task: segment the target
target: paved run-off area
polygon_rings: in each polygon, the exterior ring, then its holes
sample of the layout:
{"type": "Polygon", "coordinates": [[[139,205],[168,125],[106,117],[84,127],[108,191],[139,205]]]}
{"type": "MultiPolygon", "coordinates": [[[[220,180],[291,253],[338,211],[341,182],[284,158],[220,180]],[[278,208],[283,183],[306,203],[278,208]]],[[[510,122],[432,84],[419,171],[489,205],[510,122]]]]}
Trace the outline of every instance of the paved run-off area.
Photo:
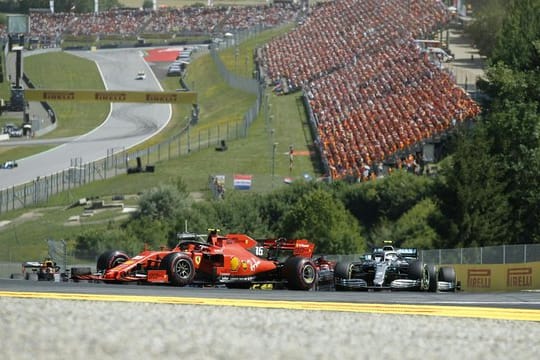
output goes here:
{"type": "Polygon", "coordinates": [[[539,353],[540,323],[536,322],[412,315],[394,315],[339,312],[271,309],[247,307],[213,306],[41,299],[25,299],[0,297],[0,346],[3,359],[184,359],[419,359],[535,359],[539,353]]]}

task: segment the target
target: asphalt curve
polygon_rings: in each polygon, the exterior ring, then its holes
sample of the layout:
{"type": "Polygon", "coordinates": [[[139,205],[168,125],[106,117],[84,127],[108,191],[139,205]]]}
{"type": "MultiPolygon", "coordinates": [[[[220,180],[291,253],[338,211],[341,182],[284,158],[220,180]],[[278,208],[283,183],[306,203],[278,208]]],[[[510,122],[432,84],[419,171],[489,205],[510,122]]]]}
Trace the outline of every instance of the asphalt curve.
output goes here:
{"type": "MultiPolygon", "coordinates": [[[[67,139],[65,143],[46,152],[18,160],[18,167],[8,171],[3,171],[0,180],[0,189],[6,188],[31,181],[39,177],[50,175],[68,169],[72,164],[74,159],[87,163],[104,158],[112,151],[122,151],[146,140],[161,130],[171,118],[172,110],[170,104],[151,104],[113,103],[108,117],[99,127],[84,135],[71,139],[67,139]]],[[[142,52],[137,49],[86,51],[71,52],[75,55],[95,61],[98,67],[107,90],[142,90],[157,91],[162,90],[160,83],[153,74],[148,64],[144,61],[142,52]],[[143,70],[149,75],[143,80],[135,80],[136,73],[143,70]]],[[[32,140],[34,144],[41,140],[32,140]]]]}

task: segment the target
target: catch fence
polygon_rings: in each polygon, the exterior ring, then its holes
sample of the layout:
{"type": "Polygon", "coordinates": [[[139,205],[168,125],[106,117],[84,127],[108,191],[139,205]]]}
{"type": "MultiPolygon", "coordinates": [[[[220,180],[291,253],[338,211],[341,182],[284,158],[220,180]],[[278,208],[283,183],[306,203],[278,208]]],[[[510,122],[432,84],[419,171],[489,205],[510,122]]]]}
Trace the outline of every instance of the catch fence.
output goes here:
{"type": "MultiPolygon", "coordinates": [[[[421,250],[418,253],[418,257],[422,262],[436,264],[507,264],[536,262],[540,261],[540,244],[520,244],[518,245],[506,245],[483,247],[460,248],[452,249],[443,249],[421,250]]],[[[327,258],[337,261],[352,261],[357,260],[363,255],[359,254],[352,255],[328,255],[327,258]]]]}

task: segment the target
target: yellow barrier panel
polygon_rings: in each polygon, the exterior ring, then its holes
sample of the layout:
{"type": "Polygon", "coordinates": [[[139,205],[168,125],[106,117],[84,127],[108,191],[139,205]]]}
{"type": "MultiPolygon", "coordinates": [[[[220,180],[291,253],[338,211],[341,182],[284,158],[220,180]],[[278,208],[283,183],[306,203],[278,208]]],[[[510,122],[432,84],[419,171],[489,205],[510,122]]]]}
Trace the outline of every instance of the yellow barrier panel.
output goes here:
{"type": "Polygon", "coordinates": [[[188,91],[184,92],[161,92],[139,91],[117,91],[83,90],[59,90],[37,89],[25,89],[25,99],[28,101],[67,101],[92,102],[115,102],[138,103],[162,103],[185,104],[197,104],[197,93],[188,91]]]}
{"type": "Polygon", "coordinates": [[[540,289],[540,262],[532,262],[530,263],[506,264],[459,264],[453,265],[455,269],[457,280],[461,281],[461,286],[464,291],[511,291],[531,289],[540,289]]]}

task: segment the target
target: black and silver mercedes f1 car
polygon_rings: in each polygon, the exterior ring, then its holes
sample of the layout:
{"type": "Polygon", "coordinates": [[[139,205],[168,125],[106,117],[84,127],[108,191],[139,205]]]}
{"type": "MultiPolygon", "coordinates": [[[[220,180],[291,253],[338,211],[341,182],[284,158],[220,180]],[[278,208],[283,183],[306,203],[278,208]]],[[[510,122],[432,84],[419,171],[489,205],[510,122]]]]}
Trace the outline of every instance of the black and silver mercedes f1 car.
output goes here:
{"type": "Polygon", "coordinates": [[[380,248],[373,249],[372,253],[364,255],[361,260],[355,261],[338,262],[334,269],[335,288],[337,291],[354,290],[413,290],[434,292],[439,291],[454,291],[459,288],[454,268],[450,266],[442,266],[438,268],[434,265],[424,263],[418,259],[417,249],[411,248],[394,249],[392,245],[386,245],[380,248]]]}

